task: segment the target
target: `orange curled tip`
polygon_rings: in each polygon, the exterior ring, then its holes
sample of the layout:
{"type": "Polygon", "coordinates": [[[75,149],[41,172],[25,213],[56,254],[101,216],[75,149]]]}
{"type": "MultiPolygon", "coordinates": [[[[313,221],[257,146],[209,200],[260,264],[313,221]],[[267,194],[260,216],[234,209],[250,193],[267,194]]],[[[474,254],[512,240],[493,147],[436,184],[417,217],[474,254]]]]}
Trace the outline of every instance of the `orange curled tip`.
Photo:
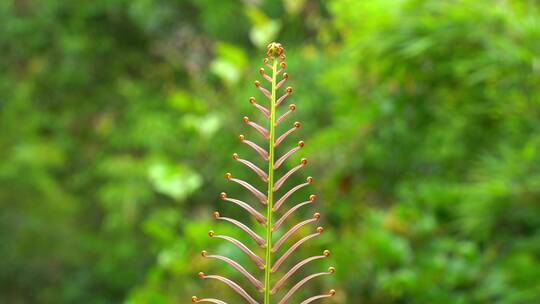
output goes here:
{"type": "Polygon", "coordinates": [[[283,62],[280,64],[281,68],[284,68],[282,69],[286,68],[286,66],[285,62],[283,62]]]}
{"type": "Polygon", "coordinates": [[[244,115],[243,120],[244,123],[248,123],[249,121],[249,119],[246,115],[245,117],[244,115]]]}
{"type": "Polygon", "coordinates": [[[289,76],[288,73],[284,73],[283,76],[284,79],[288,79],[289,76]]]}
{"type": "Polygon", "coordinates": [[[263,63],[266,64],[269,62],[268,58],[264,58],[263,63]]]}
{"type": "Polygon", "coordinates": [[[302,146],[303,148],[305,144],[304,141],[299,141],[298,144],[298,146],[302,148],[302,146]]]}
{"type": "Polygon", "coordinates": [[[245,136],[243,135],[239,135],[239,139],[240,141],[244,141],[245,140],[245,136]]]}
{"type": "Polygon", "coordinates": [[[325,257],[329,257],[330,255],[330,251],[329,250],[325,250],[324,249],[323,254],[325,257]]]}
{"type": "Polygon", "coordinates": [[[220,213],[216,211],[216,212],[213,213],[214,218],[217,219],[220,217],[220,213]]]}
{"type": "Polygon", "coordinates": [[[256,87],[260,87],[260,82],[259,81],[255,81],[254,83],[256,87]]]}
{"type": "Polygon", "coordinates": [[[210,237],[214,237],[215,233],[213,230],[210,230],[208,233],[208,234],[210,237]]]}
{"type": "Polygon", "coordinates": [[[312,183],[313,182],[313,178],[310,176],[306,178],[306,180],[308,183],[312,183]]]}
{"type": "Polygon", "coordinates": [[[206,275],[202,272],[199,272],[198,274],[199,278],[204,278],[205,276],[206,275]]]}
{"type": "Polygon", "coordinates": [[[332,289],[329,291],[329,295],[334,296],[335,296],[336,292],[334,289],[332,289]]]}
{"type": "Polygon", "coordinates": [[[333,274],[334,272],[335,274],[335,270],[336,271],[334,267],[329,267],[328,270],[328,272],[333,274]]]}
{"type": "Polygon", "coordinates": [[[202,258],[203,257],[207,257],[208,254],[207,251],[203,250],[201,253],[202,258]]]}
{"type": "Polygon", "coordinates": [[[192,296],[191,301],[194,303],[198,302],[199,300],[197,296],[192,296]]]}
{"type": "Polygon", "coordinates": [[[309,196],[309,200],[313,202],[316,201],[317,197],[317,196],[313,194],[309,196]]]}
{"type": "Polygon", "coordinates": [[[320,213],[314,213],[313,217],[318,220],[319,220],[321,216],[320,213]]]}
{"type": "Polygon", "coordinates": [[[219,196],[222,200],[227,198],[227,194],[225,192],[221,192],[219,196]]]}
{"type": "Polygon", "coordinates": [[[232,178],[232,174],[230,173],[226,173],[225,176],[226,179],[229,180],[232,178]]]}
{"type": "Polygon", "coordinates": [[[263,75],[265,74],[265,72],[264,68],[260,68],[259,71],[260,74],[263,75]]]}
{"type": "Polygon", "coordinates": [[[301,123],[300,122],[296,122],[292,125],[296,128],[300,128],[301,127],[301,123]]]}
{"type": "Polygon", "coordinates": [[[300,163],[303,165],[307,165],[308,161],[306,158],[302,158],[300,163]]]}
{"type": "Polygon", "coordinates": [[[289,87],[286,88],[286,92],[289,94],[292,94],[293,90],[293,88],[289,86],[289,87]]]}
{"type": "Polygon", "coordinates": [[[295,104],[291,104],[290,103],[289,108],[291,111],[295,111],[296,109],[296,105],[295,104]]]}
{"type": "Polygon", "coordinates": [[[239,156],[237,153],[233,153],[232,158],[234,160],[238,160],[239,156]]]}
{"type": "Polygon", "coordinates": [[[320,234],[322,234],[324,232],[324,228],[322,227],[317,227],[316,231],[320,234]]]}
{"type": "Polygon", "coordinates": [[[284,50],[283,46],[279,43],[275,42],[272,42],[268,44],[267,49],[267,56],[269,57],[273,56],[274,57],[280,57],[284,54],[284,50]]]}
{"type": "Polygon", "coordinates": [[[255,103],[255,98],[254,97],[250,97],[249,100],[250,103],[253,104],[255,103]]]}

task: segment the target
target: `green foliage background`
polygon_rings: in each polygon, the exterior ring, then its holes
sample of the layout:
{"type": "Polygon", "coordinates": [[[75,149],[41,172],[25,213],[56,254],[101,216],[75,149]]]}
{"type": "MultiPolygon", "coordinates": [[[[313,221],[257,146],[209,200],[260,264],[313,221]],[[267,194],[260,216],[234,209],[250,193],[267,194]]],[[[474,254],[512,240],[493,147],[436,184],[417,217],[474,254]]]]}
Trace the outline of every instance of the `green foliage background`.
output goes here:
{"type": "Polygon", "coordinates": [[[335,264],[338,273],[328,281],[310,283],[301,296],[336,287],[336,303],[540,303],[540,2],[529,0],[347,0],[313,1],[114,0],[70,1],[0,0],[0,303],[187,303],[193,293],[239,300],[221,285],[197,280],[197,271],[235,274],[226,266],[199,259],[201,249],[240,256],[228,246],[205,237],[209,227],[235,235],[237,230],[211,222],[210,213],[217,208],[240,218],[244,213],[219,202],[216,195],[224,190],[237,197],[245,194],[225,183],[223,172],[252,178],[229,159],[233,151],[255,160],[254,154],[238,143],[237,134],[250,132],[240,123],[243,115],[260,118],[247,101],[256,92],[253,86],[268,41],[281,41],[286,49],[290,83],[296,90],[291,100],[298,106],[295,119],[302,122],[301,137],[307,141],[302,154],[311,160],[306,172],[317,181],[310,191],[318,193],[326,234],[298,255],[317,254],[325,248],[333,249],[331,261],[311,266],[311,272],[335,264]]]}

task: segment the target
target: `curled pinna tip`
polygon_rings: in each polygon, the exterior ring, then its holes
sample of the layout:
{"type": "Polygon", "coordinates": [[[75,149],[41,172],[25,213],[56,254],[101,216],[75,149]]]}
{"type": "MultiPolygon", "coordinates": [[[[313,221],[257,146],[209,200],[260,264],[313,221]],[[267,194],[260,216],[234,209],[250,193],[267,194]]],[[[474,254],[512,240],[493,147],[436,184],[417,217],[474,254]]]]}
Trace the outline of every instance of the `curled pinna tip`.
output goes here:
{"type": "Polygon", "coordinates": [[[289,108],[291,111],[295,111],[296,109],[296,105],[295,104],[291,104],[290,103],[289,108]]]}
{"type": "Polygon", "coordinates": [[[313,182],[313,178],[310,176],[306,178],[307,183],[311,184],[313,182]]]}
{"type": "Polygon", "coordinates": [[[226,173],[225,176],[226,179],[229,180],[232,178],[232,174],[230,173],[226,173]]]}
{"type": "Polygon", "coordinates": [[[245,140],[245,136],[241,134],[240,136],[239,134],[239,139],[240,141],[244,141],[245,140]]]}
{"type": "Polygon", "coordinates": [[[293,90],[293,88],[289,86],[289,87],[286,88],[286,92],[289,94],[292,94],[293,90]]]}
{"type": "Polygon", "coordinates": [[[244,123],[248,123],[249,122],[249,118],[246,116],[244,116],[242,120],[243,120],[244,123]]]}
{"type": "Polygon", "coordinates": [[[329,295],[334,296],[335,296],[336,292],[334,289],[332,289],[329,291],[329,295]]]}
{"type": "Polygon", "coordinates": [[[318,213],[314,213],[313,218],[319,220],[321,216],[320,213],[316,212],[318,213]]]}
{"type": "Polygon", "coordinates": [[[259,81],[255,80],[257,81],[254,81],[254,84],[257,88],[261,86],[259,85],[261,85],[259,81]]]}
{"type": "Polygon", "coordinates": [[[303,165],[307,165],[308,161],[306,158],[302,158],[300,163],[303,165]]]}
{"type": "Polygon", "coordinates": [[[196,296],[192,296],[191,301],[194,303],[198,302],[198,297],[196,296]]]}
{"type": "Polygon", "coordinates": [[[214,237],[215,236],[215,232],[212,230],[211,229],[208,233],[209,237],[214,237]]]}
{"type": "Polygon", "coordinates": [[[238,160],[239,159],[239,155],[237,153],[233,153],[232,158],[234,160],[238,160]]]}
{"type": "Polygon", "coordinates": [[[294,128],[298,128],[297,129],[301,127],[301,123],[300,122],[296,122],[293,124],[294,128]]]}
{"type": "Polygon", "coordinates": [[[286,67],[286,63],[284,62],[283,61],[280,65],[282,69],[285,69],[286,67]]]}
{"type": "Polygon", "coordinates": [[[322,234],[324,232],[324,228],[322,227],[317,227],[316,231],[318,232],[316,233],[322,234]]]}
{"type": "Polygon", "coordinates": [[[309,197],[309,200],[313,202],[315,202],[317,198],[317,196],[313,194],[312,193],[309,197]]]}
{"type": "Polygon", "coordinates": [[[223,200],[227,198],[227,194],[225,192],[221,192],[219,196],[221,200],[222,199],[223,200]]]}
{"type": "Polygon", "coordinates": [[[208,255],[207,251],[203,250],[202,252],[201,250],[201,256],[203,257],[207,257],[208,255]]]}
{"type": "Polygon", "coordinates": [[[325,250],[324,249],[323,254],[325,257],[329,257],[331,253],[330,252],[329,250],[325,250]]]}
{"type": "Polygon", "coordinates": [[[253,104],[256,102],[255,98],[254,97],[250,97],[249,100],[250,103],[253,104]]]}
{"type": "Polygon", "coordinates": [[[220,217],[220,213],[216,211],[213,213],[213,217],[216,219],[218,219],[220,217]]]}
{"type": "Polygon", "coordinates": [[[202,279],[202,278],[206,277],[205,276],[204,272],[199,272],[198,275],[198,277],[202,279]]]}
{"type": "Polygon", "coordinates": [[[288,73],[284,73],[283,76],[284,79],[288,79],[289,76],[288,73]]]}
{"type": "Polygon", "coordinates": [[[334,267],[329,267],[328,270],[329,273],[334,274],[335,272],[336,271],[334,267]]]}

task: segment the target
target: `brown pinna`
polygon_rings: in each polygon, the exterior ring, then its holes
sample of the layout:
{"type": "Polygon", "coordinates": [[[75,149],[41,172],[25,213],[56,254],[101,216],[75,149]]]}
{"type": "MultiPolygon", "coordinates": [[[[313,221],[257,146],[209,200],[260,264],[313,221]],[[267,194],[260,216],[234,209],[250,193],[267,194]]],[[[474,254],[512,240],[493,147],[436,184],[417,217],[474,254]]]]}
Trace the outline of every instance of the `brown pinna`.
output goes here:
{"type": "MultiPolygon", "coordinates": [[[[310,234],[289,245],[288,241],[304,227],[318,222],[321,216],[318,212],[310,218],[298,223],[289,225],[287,219],[302,207],[315,203],[317,197],[312,194],[306,201],[294,204],[288,202],[289,196],[313,183],[313,177],[307,177],[306,181],[286,191],[278,199],[276,194],[292,175],[308,164],[308,160],[302,157],[301,162],[282,174],[277,170],[294,154],[304,147],[304,142],[300,141],[295,147],[277,157],[277,148],[293,133],[301,126],[299,122],[294,122],[291,128],[278,136],[275,129],[278,125],[286,123],[287,119],[298,108],[292,103],[278,114],[280,107],[293,92],[292,87],[286,87],[278,98],[278,93],[290,76],[284,72],[286,67],[284,50],[280,43],[270,43],[264,62],[265,67],[259,69],[262,81],[270,83],[270,89],[265,88],[260,81],[255,81],[255,85],[268,101],[268,107],[257,102],[253,96],[248,101],[260,111],[267,123],[259,124],[247,117],[243,117],[243,122],[260,134],[266,143],[262,146],[240,134],[240,141],[255,151],[268,166],[265,170],[234,153],[232,158],[254,172],[267,187],[261,191],[246,181],[236,178],[230,173],[225,174],[226,179],[241,186],[250,192],[259,203],[252,204],[230,197],[223,191],[219,196],[221,200],[235,205],[245,210],[264,228],[265,234],[261,236],[247,225],[235,219],[224,217],[218,212],[214,212],[214,219],[227,222],[239,228],[249,236],[264,253],[262,257],[238,240],[229,236],[216,234],[213,230],[207,234],[213,238],[221,239],[232,244],[245,254],[260,271],[254,275],[233,259],[219,255],[212,255],[205,251],[201,254],[203,258],[219,260],[231,266],[243,276],[247,282],[260,291],[261,295],[251,295],[237,283],[223,276],[206,274],[202,272],[198,274],[201,279],[214,279],[227,285],[242,297],[249,304],[289,303],[293,295],[310,281],[318,277],[332,274],[336,271],[332,266],[326,271],[309,275],[294,284],[289,284],[291,277],[307,264],[331,255],[327,249],[320,255],[309,257],[292,264],[289,270],[283,269],[293,253],[311,239],[323,233],[324,228],[318,227],[310,234]],[[287,225],[291,227],[274,240],[274,234],[287,225]],[[279,290],[283,290],[284,295],[277,298],[279,290]],[[292,206],[285,211],[287,205],[292,206]],[[262,297],[262,302],[256,299],[262,297]],[[264,212],[258,211],[265,208],[264,212]]],[[[334,296],[336,292],[332,289],[326,293],[316,295],[302,301],[301,304],[307,304],[322,299],[334,296]]],[[[226,304],[223,300],[193,296],[191,302],[226,304]]]]}

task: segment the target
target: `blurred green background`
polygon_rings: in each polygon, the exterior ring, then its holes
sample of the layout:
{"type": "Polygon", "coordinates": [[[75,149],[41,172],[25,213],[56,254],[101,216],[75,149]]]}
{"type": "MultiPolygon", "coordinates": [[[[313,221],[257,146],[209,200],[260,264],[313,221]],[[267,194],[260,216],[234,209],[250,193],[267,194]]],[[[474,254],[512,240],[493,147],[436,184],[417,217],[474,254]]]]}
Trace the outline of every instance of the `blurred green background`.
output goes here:
{"type": "Polygon", "coordinates": [[[298,202],[312,192],[320,197],[317,207],[296,217],[300,221],[315,210],[321,211],[326,234],[301,250],[297,257],[318,254],[327,247],[334,255],[327,261],[314,263],[293,280],[335,264],[337,275],[308,284],[294,301],[333,287],[339,291],[331,303],[540,303],[540,1],[497,0],[341,0],[319,1],[111,0],[74,1],[3,0],[0,5],[0,303],[188,303],[192,295],[219,297],[241,303],[223,284],[198,280],[197,271],[238,276],[226,265],[201,259],[200,249],[236,257],[246,265],[247,260],[227,244],[206,237],[208,229],[239,236],[237,229],[211,221],[211,212],[218,208],[223,214],[246,219],[245,213],[216,199],[223,189],[234,197],[250,199],[240,188],[225,183],[225,171],[254,181],[253,175],[230,159],[233,152],[256,161],[256,155],[237,140],[238,133],[257,138],[240,120],[245,114],[260,122],[262,117],[247,103],[251,94],[264,101],[253,86],[268,42],[279,41],[286,47],[289,81],[296,91],[289,101],[299,106],[294,119],[302,122],[302,127],[285,146],[304,138],[307,146],[286,165],[290,168],[304,155],[311,163],[301,174],[315,177],[315,185],[298,196],[298,202]]]}

